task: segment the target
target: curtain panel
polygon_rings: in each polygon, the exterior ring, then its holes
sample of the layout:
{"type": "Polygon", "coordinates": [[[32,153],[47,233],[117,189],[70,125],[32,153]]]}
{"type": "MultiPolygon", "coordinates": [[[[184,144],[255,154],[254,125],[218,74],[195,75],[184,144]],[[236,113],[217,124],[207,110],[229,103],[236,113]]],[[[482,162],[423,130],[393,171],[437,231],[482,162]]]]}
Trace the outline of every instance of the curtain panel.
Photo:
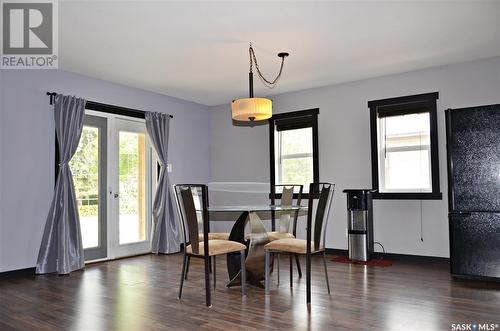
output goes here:
{"type": "Polygon", "coordinates": [[[77,149],[82,130],[85,111],[85,100],[71,96],[66,96],[58,94],[55,98],[54,112],[55,126],[60,156],[59,169],[52,200],[47,218],[37,261],[36,270],[37,274],[53,273],[66,274],[84,267],[84,257],[79,217],[72,174],[69,165],[70,161],[77,149]]]}
{"type": "Polygon", "coordinates": [[[169,132],[170,116],[164,113],[150,112],[146,112],[145,118],[146,120],[146,128],[151,142],[156,152],[160,168],[157,187],[153,204],[153,220],[152,243],[152,253],[162,253],[166,254],[175,253],[180,251],[180,225],[176,222],[173,210],[173,199],[167,169],[167,160],[168,152],[169,132]]]}

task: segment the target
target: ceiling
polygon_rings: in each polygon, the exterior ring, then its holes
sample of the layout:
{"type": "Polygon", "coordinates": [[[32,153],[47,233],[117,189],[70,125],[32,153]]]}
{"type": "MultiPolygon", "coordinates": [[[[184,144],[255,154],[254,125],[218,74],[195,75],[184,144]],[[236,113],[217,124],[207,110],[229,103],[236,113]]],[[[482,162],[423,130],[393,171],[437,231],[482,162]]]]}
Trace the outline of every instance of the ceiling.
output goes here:
{"type": "Polygon", "coordinates": [[[496,56],[500,56],[500,1],[403,1],[299,2],[295,1],[251,2],[230,1],[226,2],[114,1],[59,1],[59,40],[60,68],[66,70],[207,105],[216,105],[230,102],[234,98],[246,96],[248,92],[248,42],[253,42],[261,69],[267,77],[273,78],[279,67],[278,51],[287,51],[291,54],[285,62],[284,73],[278,86],[270,91],[256,79],[256,95],[271,95],[436,66],[496,56]]]}

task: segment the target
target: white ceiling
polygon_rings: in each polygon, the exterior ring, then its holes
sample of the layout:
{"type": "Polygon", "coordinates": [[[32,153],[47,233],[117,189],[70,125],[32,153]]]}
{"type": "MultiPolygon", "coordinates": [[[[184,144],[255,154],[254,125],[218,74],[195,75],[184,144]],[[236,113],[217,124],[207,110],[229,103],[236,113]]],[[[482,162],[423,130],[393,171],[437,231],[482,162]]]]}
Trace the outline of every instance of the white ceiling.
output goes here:
{"type": "Polygon", "coordinates": [[[59,1],[60,68],[66,70],[209,105],[222,104],[248,94],[248,42],[252,40],[262,70],[270,77],[275,75],[279,65],[278,51],[288,51],[292,54],[286,61],[283,75],[278,87],[272,90],[266,88],[256,79],[256,95],[270,95],[402,72],[500,55],[500,1],[405,1],[297,2],[287,1],[265,2],[224,2],[74,1],[59,1]]]}

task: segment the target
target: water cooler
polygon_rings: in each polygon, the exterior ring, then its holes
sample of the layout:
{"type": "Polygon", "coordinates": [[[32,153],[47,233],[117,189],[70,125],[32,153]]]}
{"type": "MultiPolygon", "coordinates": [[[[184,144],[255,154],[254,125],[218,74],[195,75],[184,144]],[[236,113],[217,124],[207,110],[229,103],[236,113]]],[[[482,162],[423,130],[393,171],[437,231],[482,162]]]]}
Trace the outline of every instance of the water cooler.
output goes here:
{"type": "Polygon", "coordinates": [[[366,189],[347,189],[342,192],[347,193],[347,211],[348,233],[348,252],[350,260],[366,261],[370,260],[373,249],[373,217],[372,194],[376,190],[366,189]]]}

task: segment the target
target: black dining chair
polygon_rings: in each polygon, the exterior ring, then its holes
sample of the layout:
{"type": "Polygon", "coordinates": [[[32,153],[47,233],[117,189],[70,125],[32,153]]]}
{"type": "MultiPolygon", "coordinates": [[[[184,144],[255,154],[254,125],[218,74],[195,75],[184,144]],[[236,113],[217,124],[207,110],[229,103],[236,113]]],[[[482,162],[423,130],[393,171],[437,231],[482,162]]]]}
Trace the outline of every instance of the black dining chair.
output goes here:
{"type": "MultiPolygon", "coordinates": [[[[246,279],[245,256],[246,246],[241,243],[229,240],[209,239],[208,189],[206,185],[198,184],[176,184],[174,188],[175,195],[178,212],[181,220],[184,246],[183,253],[183,266],[178,298],[181,299],[183,286],[187,270],[187,261],[189,257],[204,259],[205,277],[206,305],[211,307],[210,264],[210,258],[218,255],[222,255],[230,253],[240,253],[241,273],[241,287],[242,295],[246,296],[246,279]],[[201,209],[197,210],[193,196],[201,196],[201,209]],[[197,213],[201,212],[202,216],[201,229],[198,220],[197,213]]],[[[215,265],[214,267],[214,277],[215,279],[215,265]]]]}
{"type": "Polygon", "coordinates": [[[333,194],[335,185],[331,183],[320,183],[316,185],[311,182],[309,192],[308,209],[306,233],[306,240],[294,238],[288,238],[276,240],[269,243],[264,246],[265,252],[265,293],[269,295],[270,289],[270,278],[269,274],[270,270],[270,254],[282,252],[284,253],[306,255],[306,301],[309,306],[311,299],[311,255],[322,254],[327,288],[330,295],[330,289],[326,262],[325,245],[326,231],[333,194]],[[314,196],[313,192],[319,192],[319,198],[314,218],[313,217],[313,210],[314,196]],[[318,190],[314,190],[318,187],[318,190]]]}
{"type": "MultiPolygon", "coordinates": [[[[197,214],[198,228],[203,230],[203,220],[201,208],[202,204],[201,192],[198,192],[198,190],[192,190],[194,203],[197,210],[197,214]]],[[[212,232],[210,229],[210,223],[209,225],[209,232],[208,236],[209,240],[229,240],[230,232],[212,232]]],[[[214,290],[216,287],[216,272],[212,271],[216,268],[216,258],[217,257],[213,256],[211,261],[209,262],[210,270],[213,274],[214,290]]],[[[187,280],[190,264],[190,258],[188,255],[187,260],[187,265],[185,275],[185,280],[187,280]]],[[[201,232],[198,237],[199,242],[203,242],[203,232],[201,232]]],[[[208,196],[207,198],[207,206],[208,204],[208,196]]]]}

